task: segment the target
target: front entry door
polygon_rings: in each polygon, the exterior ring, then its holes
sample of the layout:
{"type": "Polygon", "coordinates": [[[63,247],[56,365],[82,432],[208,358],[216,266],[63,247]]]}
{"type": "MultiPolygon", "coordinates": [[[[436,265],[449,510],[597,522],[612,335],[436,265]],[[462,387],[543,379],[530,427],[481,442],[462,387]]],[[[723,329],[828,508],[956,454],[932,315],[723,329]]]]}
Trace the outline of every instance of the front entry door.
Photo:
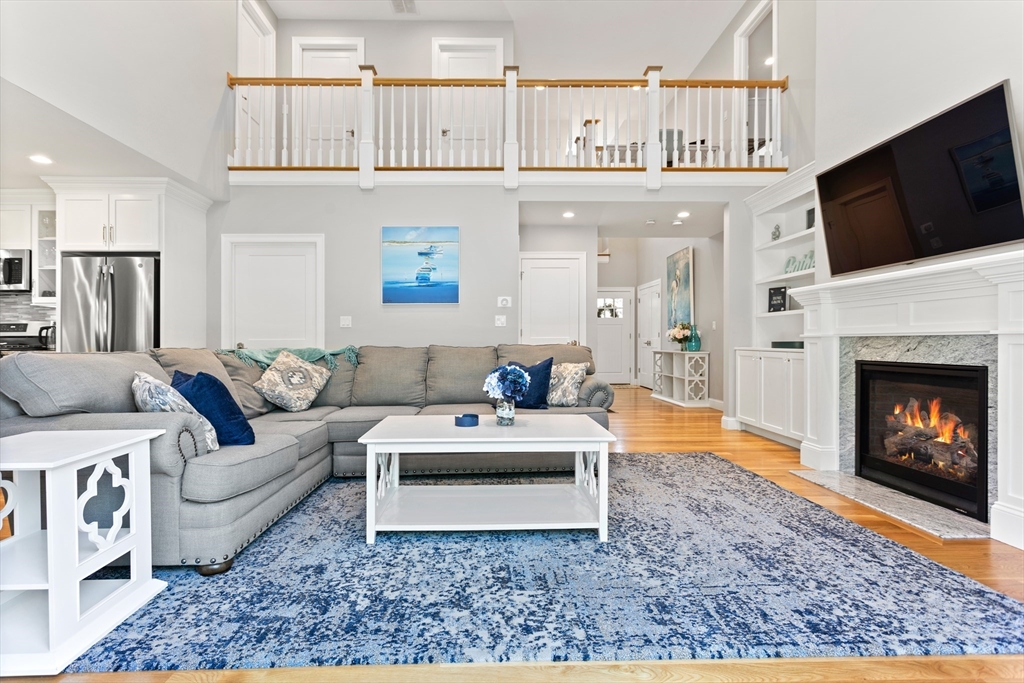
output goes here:
{"type": "Polygon", "coordinates": [[[597,368],[596,377],[611,383],[631,383],[633,379],[633,362],[635,347],[633,343],[634,331],[634,290],[631,286],[624,288],[598,288],[597,311],[597,337],[593,344],[594,357],[597,368]]]}
{"type": "Polygon", "coordinates": [[[648,388],[653,388],[653,351],[661,349],[661,281],[657,280],[640,286],[638,293],[638,315],[637,356],[638,366],[637,381],[639,385],[648,388]]]}
{"type": "Polygon", "coordinates": [[[585,273],[584,254],[575,257],[535,254],[528,256],[524,254],[521,258],[521,327],[520,342],[526,344],[546,344],[585,343],[585,321],[580,313],[581,298],[585,289],[580,280],[581,274],[585,273]]]}

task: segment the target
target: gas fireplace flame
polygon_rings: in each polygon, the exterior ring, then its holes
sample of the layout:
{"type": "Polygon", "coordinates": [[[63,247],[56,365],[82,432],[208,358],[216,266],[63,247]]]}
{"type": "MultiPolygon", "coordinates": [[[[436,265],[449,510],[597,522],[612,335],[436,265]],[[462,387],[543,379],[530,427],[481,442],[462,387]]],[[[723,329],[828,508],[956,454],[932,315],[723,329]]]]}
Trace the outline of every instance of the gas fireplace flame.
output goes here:
{"type": "Polygon", "coordinates": [[[942,399],[938,397],[925,400],[925,406],[916,398],[912,397],[905,403],[895,403],[891,415],[885,417],[887,432],[883,439],[886,457],[916,469],[921,469],[959,480],[971,480],[975,476],[978,464],[978,455],[976,450],[977,426],[965,425],[955,413],[942,411],[942,399]]]}

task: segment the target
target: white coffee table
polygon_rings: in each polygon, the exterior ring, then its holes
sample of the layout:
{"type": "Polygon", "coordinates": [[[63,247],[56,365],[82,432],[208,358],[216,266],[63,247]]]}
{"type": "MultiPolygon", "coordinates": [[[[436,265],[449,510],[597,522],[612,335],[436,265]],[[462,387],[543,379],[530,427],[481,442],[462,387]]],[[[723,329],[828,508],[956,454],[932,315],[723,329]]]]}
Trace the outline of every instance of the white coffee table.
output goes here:
{"type": "Polygon", "coordinates": [[[367,543],[373,544],[378,531],[570,529],[598,529],[599,541],[607,541],[608,475],[608,444],[615,441],[615,436],[585,415],[544,415],[517,416],[514,426],[498,427],[494,416],[482,416],[478,427],[455,427],[453,416],[391,416],[384,419],[358,440],[367,446],[367,543]],[[575,452],[575,484],[505,485],[399,485],[399,455],[411,453],[477,453],[482,452],[575,452]]]}

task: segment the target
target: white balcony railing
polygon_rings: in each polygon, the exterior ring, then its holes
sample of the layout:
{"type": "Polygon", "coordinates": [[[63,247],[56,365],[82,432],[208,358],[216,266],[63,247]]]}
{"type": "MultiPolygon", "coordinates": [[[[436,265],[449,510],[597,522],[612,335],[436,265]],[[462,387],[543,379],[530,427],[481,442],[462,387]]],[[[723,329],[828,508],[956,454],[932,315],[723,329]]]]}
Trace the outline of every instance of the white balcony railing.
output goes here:
{"type": "Polygon", "coordinates": [[[378,79],[372,67],[362,67],[361,79],[270,79],[227,77],[229,86],[235,89],[236,121],[233,153],[228,166],[233,170],[301,169],[356,170],[371,181],[375,170],[503,170],[507,171],[603,169],[638,171],[655,167],[659,171],[783,169],[784,152],[781,124],[782,96],[788,81],[717,81],[661,80],[658,68],[649,68],[642,80],[518,80],[517,68],[509,66],[503,79],[378,79]]]}

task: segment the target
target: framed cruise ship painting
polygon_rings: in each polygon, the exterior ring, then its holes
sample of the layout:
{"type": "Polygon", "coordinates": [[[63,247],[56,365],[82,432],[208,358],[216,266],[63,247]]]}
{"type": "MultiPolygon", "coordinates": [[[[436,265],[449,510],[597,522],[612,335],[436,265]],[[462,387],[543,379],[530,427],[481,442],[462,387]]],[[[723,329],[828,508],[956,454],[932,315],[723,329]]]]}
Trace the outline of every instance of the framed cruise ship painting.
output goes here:
{"type": "Polygon", "coordinates": [[[383,226],[381,236],[382,304],[458,304],[460,293],[460,235],[458,226],[403,227],[383,226]]]}

